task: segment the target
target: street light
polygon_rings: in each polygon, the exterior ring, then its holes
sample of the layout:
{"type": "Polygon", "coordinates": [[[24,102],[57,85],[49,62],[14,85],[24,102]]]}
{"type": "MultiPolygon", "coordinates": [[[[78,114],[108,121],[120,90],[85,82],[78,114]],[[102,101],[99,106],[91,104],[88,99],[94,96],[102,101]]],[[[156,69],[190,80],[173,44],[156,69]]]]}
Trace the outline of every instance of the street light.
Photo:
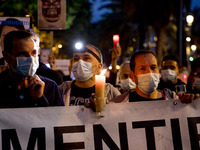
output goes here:
{"type": "Polygon", "coordinates": [[[186,39],[187,42],[190,42],[191,40],[190,36],[189,38],[188,36],[186,39]]]}
{"type": "Polygon", "coordinates": [[[191,45],[191,50],[194,51],[198,48],[197,47],[196,45],[191,45]]]}
{"type": "Polygon", "coordinates": [[[62,44],[58,44],[58,48],[62,48],[62,44]]]}
{"type": "Polygon", "coordinates": [[[191,26],[194,20],[194,17],[191,15],[187,15],[186,18],[186,20],[188,24],[188,26],[191,26]]]}

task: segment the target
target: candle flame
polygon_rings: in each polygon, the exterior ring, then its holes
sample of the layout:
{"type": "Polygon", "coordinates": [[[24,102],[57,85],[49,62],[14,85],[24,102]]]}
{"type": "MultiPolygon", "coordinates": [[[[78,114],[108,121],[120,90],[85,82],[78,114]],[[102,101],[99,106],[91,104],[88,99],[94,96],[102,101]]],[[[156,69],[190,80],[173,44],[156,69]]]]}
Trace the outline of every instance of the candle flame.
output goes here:
{"type": "Polygon", "coordinates": [[[105,75],[105,74],[107,70],[108,69],[104,69],[102,70],[100,75],[102,76],[105,75]]]}

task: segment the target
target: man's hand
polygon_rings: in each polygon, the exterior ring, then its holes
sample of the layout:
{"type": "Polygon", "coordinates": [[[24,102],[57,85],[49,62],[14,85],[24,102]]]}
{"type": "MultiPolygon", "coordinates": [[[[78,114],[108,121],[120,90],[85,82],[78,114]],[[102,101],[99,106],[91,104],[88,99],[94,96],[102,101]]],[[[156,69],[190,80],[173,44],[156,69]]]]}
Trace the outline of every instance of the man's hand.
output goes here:
{"type": "Polygon", "coordinates": [[[118,45],[117,46],[114,50],[113,48],[112,55],[112,60],[117,60],[117,58],[121,56],[121,47],[122,46],[118,45]]]}
{"type": "Polygon", "coordinates": [[[117,46],[114,50],[113,48],[112,55],[111,63],[112,65],[112,70],[110,70],[114,73],[118,72],[117,71],[117,67],[116,69],[117,63],[117,58],[121,56],[121,47],[122,46],[118,45],[117,46]]]}
{"type": "Polygon", "coordinates": [[[35,99],[42,97],[42,96],[44,92],[45,83],[36,75],[35,76],[29,77],[28,81],[29,87],[29,91],[32,98],[35,99]]]}
{"type": "MultiPolygon", "coordinates": [[[[89,103],[85,103],[84,105],[87,109],[88,108],[92,109],[93,112],[96,112],[97,102],[96,101],[96,97],[95,93],[93,93],[90,98],[90,99],[89,103]]],[[[106,98],[106,104],[109,103],[107,96],[106,98]]]]}
{"type": "Polygon", "coordinates": [[[180,100],[181,100],[182,103],[187,103],[185,104],[190,103],[195,99],[196,99],[200,97],[200,94],[196,94],[186,93],[182,93],[184,94],[179,93],[178,95],[180,100]]]}

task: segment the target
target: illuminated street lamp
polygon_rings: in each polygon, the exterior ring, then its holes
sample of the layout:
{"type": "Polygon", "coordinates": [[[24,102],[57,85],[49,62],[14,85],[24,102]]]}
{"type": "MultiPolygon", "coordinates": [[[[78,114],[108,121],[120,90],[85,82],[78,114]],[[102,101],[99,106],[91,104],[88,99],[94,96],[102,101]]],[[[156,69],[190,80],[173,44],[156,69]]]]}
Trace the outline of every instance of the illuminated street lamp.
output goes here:
{"type": "Polygon", "coordinates": [[[191,26],[194,20],[194,17],[191,15],[187,15],[186,18],[186,20],[188,24],[188,26],[191,26]]]}
{"type": "Polygon", "coordinates": [[[58,44],[58,48],[62,48],[62,44],[58,44]]]}
{"type": "Polygon", "coordinates": [[[186,39],[187,42],[190,42],[191,40],[190,36],[189,38],[188,36],[186,39]]]}
{"type": "Polygon", "coordinates": [[[197,47],[196,45],[191,45],[191,50],[194,51],[198,48],[197,47]]]}

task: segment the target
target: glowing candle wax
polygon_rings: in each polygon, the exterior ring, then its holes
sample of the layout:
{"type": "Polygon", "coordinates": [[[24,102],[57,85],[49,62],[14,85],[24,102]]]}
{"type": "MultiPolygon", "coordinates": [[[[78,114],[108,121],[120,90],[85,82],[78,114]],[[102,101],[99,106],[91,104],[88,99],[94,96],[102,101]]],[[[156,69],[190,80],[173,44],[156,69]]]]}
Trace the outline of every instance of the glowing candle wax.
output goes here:
{"type": "Polygon", "coordinates": [[[113,36],[113,47],[114,49],[118,46],[116,45],[119,44],[119,39],[120,39],[118,34],[114,35],[113,36]]]}
{"type": "Polygon", "coordinates": [[[97,103],[96,110],[98,112],[103,111],[105,106],[105,96],[104,98],[105,85],[106,77],[102,74],[104,74],[106,70],[105,70],[100,74],[102,75],[95,75],[95,86],[96,102],[97,103]]]}
{"type": "Polygon", "coordinates": [[[104,97],[105,85],[105,76],[101,75],[95,75],[95,92],[97,97],[104,97]]]}

